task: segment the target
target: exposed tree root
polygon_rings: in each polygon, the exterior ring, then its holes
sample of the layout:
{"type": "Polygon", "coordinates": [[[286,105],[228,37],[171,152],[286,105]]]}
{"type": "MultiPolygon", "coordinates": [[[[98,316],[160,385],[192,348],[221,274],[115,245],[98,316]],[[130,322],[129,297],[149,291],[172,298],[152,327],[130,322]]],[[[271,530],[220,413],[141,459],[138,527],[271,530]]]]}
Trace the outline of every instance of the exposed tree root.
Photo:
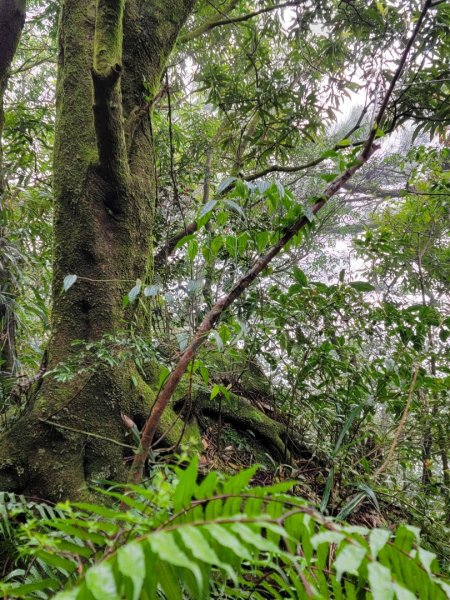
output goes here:
{"type": "MultiPolygon", "coordinates": [[[[106,369],[82,381],[60,384],[52,379],[45,379],[36,399],[14,425],[0,437],[0,490],[25,494],[55,501],[63,499],[85,499],[90,497],[89,485],[96,480],[126,481],[130,463],[137,445],[136,441],[123,424],[122,415],[129,417],[140,430],[156,398],[153,383],[146,383],[134,370],[124,369],[120,374],[115,370],[106,369]]],[[[312,454],[295,431],[287,433],[285,425],[272,419],[241,396],[231,393],[229,398],[210,398],[210,390],[196,384],[190,389],[180,389],[172,404],[167,407],[158,430],[159,445],[173,449],[182,447],[193,455],[201,450],[201,437],[196,415],[202,414],[228,423],[241,432],[251,431],[273,457],[285,463],[297,458],[311,458],[312,454]]]]}
{"type": "MultiPolygon", "coordinates": [[[[140,378],[136,372],[125,369],[120,373],[112,369],[106,369],[82,381],[76,381],[62,385],[50,378],[45,380],[34,403],[30,404],[24,413],[13,426],[0,436],[0,490],[34,496],[53,501],[65,499],[85,499],[90,496],[89,484],[95,480],[126,481],[130,461],[138,444],[123,425],[122,414],[126,415],[140,427],[149,413],[155,399],[155,391],[140,378]]],[[[195,448],[200,444],[200,436],[194,425],[186,424],[169,406],[158,430],[167,445],[177,447],[182,439],[187,440],[195,448]]]]}
{"type": "Polygon", "coordinates": [[[248,400],[233,393],[227,398],[217,396],[212,400],[207,389],[199,387],[195,390],[193,411],[197,414],[203,414],[207,416],[219,418],[229,423],[238,430],[244,432],[250,431],[266,446],[269,453],[280,460],[288,463],[295,458],[312,458],[313,454],[310,449],[306,447],[298,432],[294,431],[287,431],[285,425],[272,419],[250,403],[248,400]]]}

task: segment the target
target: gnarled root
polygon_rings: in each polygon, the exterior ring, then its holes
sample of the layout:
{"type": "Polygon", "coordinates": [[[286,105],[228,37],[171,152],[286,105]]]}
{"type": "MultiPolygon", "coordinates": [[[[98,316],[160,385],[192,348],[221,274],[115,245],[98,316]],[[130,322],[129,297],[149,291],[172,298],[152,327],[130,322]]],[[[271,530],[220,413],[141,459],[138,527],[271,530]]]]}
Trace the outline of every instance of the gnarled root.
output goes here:
{"type": "Polygon", "coordinates": [[[208,390],[199,387],[195,392],[194,399],[194,411],[210,417],[221,417],[223,421],[227,422],[242,432],[250,431],[267,447],[268,451],[280,460],[290,461],[294,458],[312,458],[312,452],[306,447],[299,434],[294,431],[287,431],[285,425],[269,417],[243,397],[230,393],[229,398],[217,397],[211,399],[208,390]]]}

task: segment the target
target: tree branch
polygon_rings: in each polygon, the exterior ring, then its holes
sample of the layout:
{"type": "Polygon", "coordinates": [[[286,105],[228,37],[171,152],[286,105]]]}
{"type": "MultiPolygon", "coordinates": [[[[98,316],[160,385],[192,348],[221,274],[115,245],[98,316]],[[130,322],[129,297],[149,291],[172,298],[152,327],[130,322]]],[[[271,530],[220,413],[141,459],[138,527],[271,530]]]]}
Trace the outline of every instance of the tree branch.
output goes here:
{"type": "MultiPolygon", "coordinates": [[[[134,459],[130,474],[130,480],[134,483],[139,483],[142,479],[145,463],[155,434],[162,415],[188,366],[195,356],[198,350],[206,340],[209,333],[223,314],[243,293],[282,250],[286,244],[310,222],[306,216],[301,216],[281,232],[279,239],[269,250],[265,255],[258,259],[247,273],[237,281],[229,293],[218,300],[211,310],[207,313],[188,346],[181,356],[175,368],[167,379],[156,401],[143,429],[140,447],[134,459]]],[[[312,215],[316,214],[324,207],[328,200],[338,192],[351,178],[358,171],[366,164],[372,155],[379,148],[374,143],[377,131],[381,123],[396,85],[403,71],[412,46],[420,30],[426,15],[431,5],[431,0],[426,1],[408,42],[402,54],[398,66],[378,111],[374,125],[363,149],[354,165],[348,168],[328,186],[322,195],[311,208],[312,215]]]]}
{"type": "MultiPolygon", "coordinates": [[[[154,258],[155,267],[160,267],[174,251],[177,244],[182,238],[198,231],[198,223],[194,221],[175,234],[159,249],[154,258]]],[[[296,172],[316,166],[327,159],[324,156],[299,166],[285,166],[273,165],[261,171],[242,177],[247,181],[253,181],[273,172],[296,172]]],[[[347,139],[360,128],[363,119],[368,109],[367,105],[362,111],[355,126],[341,139],[347,139]]],[[[331,149],[336,151],[342,148],[342,140],[331,149]]],[[[365,144],[363,140],[362,142],[354,142],[353,146],[365,144]]]]}
{"type": "MultiPolygon", "coordinates": [[[[184,35],[180,36],[179,41],[181,43],[185,43],[191,41],[212,30],[220,26],[231,25],[247,21],[260,15],[279,9],[298,6],[303,3],[303,0],[292,0],[261,9],[238,17],[220,18],[207,22],[184,35]]],[[[230,12],[229,8],[226,12],[230,12]]],[[[235,5],[238,3],[231,3],[235,5]]]]}
{"type": "MultiPolygon", "coordinates": [[[[314,167],[323,162],[327,158],[322,155],[316,159],[302,165],[292,166],[272,165],[258,172],[243,176],[243,179],[247,181],[253,181],[274,172],[294,173],[314,167]]],[[[337,151],[343,149],[342,142],[347,139],[357,131],[361,126],[362,121],[370,105],[370,102],[369,105],[365,106],[360,115],[357,122],[343,138],[330,149],[333,151],[337,151]]],[[[354,142],[344,147],[352,147],[364,145],[366,141],[362,141],[354,142]]]]}

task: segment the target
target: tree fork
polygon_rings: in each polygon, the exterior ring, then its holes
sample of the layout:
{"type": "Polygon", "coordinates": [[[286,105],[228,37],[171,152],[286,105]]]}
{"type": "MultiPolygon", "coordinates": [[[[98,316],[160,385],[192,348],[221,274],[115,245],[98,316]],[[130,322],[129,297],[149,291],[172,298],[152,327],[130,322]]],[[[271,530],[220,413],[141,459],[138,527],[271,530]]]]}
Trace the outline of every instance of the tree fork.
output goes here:
{"type": "MultiPolygon", "coordinates": [[[[123,31],[124,0],[98,0],[95,31],[93,65],[92,72],[94,95],[94,104],[93,111],[100,166],[104,176],[118,187],[118,195],[124,193],[129,179],[129,171],[124,129],[123,124],[124,118],[123,113],[121,87],[123,31]]],[[[120,209],[120,202],[113,208],[120,209]]]]}
{"type": "MultiPolygon", "coordinates": [[[[154,169],[150,168],[153,151],[148,118],[142,120],[125,150],[124,123],[135,107],[140,105],[145,94],[144,81],[155,89],[180,30],[193,7],[195,0],[175,0],[171,3],[130,0],[122,3],[105,0],[63,0],[60,22],[54,165],[55,227],[52,324],[48,347],[49,371],[78,354],[72,341],[94,342],[125,327],[122,299],[131,281],[151,271],[151,240],[154,212],[154,169]],[[65,293],[61,293],[64,279],[68,274],[77,274],[80,280],[65,293]]],[[[125,432],[121,417],[123,412],[143,424],[155,398],[154,390],[144,382],[136,387],[132,381],[138,379],[130,364],[119,369],[100,364],[92,377],[79,377],[63,385],[50,376],[45,378],[34,402],[11,428],[0,439],[0,488],[57,500],[89,497],[87,482],[93,478],[126,480],[126,459],[121,448],[106,439],[124,440],[125,432]]]]}

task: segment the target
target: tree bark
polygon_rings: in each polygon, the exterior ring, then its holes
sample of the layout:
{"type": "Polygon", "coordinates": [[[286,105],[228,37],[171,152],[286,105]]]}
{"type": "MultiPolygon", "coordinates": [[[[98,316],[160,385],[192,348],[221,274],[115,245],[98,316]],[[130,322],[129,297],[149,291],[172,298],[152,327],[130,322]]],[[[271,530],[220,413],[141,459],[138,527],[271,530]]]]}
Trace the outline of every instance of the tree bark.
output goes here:
{"type": "MultiPolygon", "coordinates": [[[[127,330],[132,314],[131,309],[123,310],[122,299],[136,280],[152,276],[151,247],[155,189],[152,138],[148,111],[141,111],[145,94],[158,89],[163,70],[181,29],[196,0],[153,1],[63,0],[60,24],[54,167],[55,214],[54,221],[54,269],[51,337],[48,346],[48,369],[52,370],[63,361],[72,360],[80,349],[73,346],[73,340],[98,343],[105,335],[127,330]],[[64,278],[72,273],[79,279],[66,293],[62,293],[64,278]]],[[[78,376],[68,383],[60,383],[50,376],[45,379],[33,403],[0,442],[0,488],[34,494],[50,499],[79,498],[88,495],[86,482],[93,479],[125,479],[126,459],[133,452],[122,445],[126,442],[121,416],[122,412],[139,424],[145,419],[154,400],[154,392],[130,364],[115,368],[99,365],[94,372],[78,376]]]]}

